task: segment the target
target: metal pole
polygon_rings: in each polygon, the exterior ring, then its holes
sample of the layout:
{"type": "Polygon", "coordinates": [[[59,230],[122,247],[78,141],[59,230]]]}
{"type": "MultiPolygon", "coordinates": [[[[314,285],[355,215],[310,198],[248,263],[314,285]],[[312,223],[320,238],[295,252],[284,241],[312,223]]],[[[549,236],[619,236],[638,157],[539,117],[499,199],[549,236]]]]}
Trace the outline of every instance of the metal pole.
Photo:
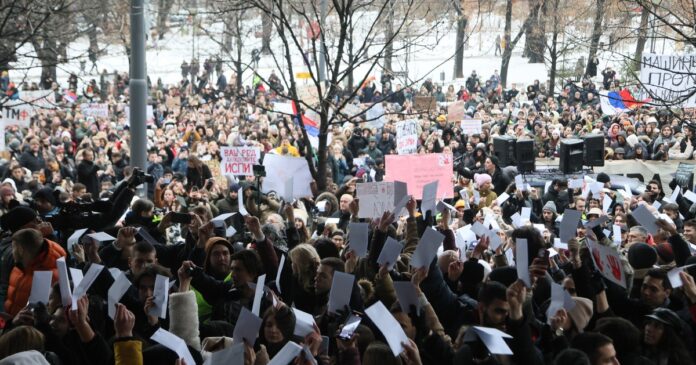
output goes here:
{"type": "MultiPolygon", "coordinates": [[[[146,167],[146,156],[147,140],[146,127],[147,87],[147,79],[145,49],[144,10],[144,0],[131,0],[131,10],[130,14],[131,26],[131,45],[130,80],[129,84],[130,96],[130,126],[131,148],[131,166],[138,167],[145,171],[146,167]]],[[[144,184],[142,194],[148,190],[145,184],[144,184]]]]}
{"type": "Polygon", "coordinates": [[[326,51],[325,42],[321,42],[321,37],[325,36],[324,32],[324,28],[326,20],[328,9],[328,0],[321,0],[321,5],[320,12],[321,10],[320,30],[321,34],[319,40],[321,43],[321,47],[319,57],[319,80],[323,82],[326,80],[326,51]]]}

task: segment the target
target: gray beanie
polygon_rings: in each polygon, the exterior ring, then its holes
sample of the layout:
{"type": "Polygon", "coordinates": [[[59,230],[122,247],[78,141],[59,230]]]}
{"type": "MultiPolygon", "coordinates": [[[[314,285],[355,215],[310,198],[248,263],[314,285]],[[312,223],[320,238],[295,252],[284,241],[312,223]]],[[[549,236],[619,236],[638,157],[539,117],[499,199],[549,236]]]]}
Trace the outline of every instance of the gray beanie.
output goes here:
{"type": "Polygon", "coordinates": [[[553,201],[549,201],[544,205],[543,210],[548,210],[554,213],[555,214],[557,214],[557,209],[555,204],[553,201]]]}

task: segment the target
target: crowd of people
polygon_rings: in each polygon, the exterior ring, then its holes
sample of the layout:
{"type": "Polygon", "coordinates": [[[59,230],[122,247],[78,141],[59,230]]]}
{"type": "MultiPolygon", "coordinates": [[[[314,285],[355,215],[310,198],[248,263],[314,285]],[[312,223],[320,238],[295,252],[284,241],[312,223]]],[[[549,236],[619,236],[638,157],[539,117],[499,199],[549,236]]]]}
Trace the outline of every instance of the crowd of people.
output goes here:
{"type": "MultiPolygon", "coordinates": [[[[364,115],[332,125],[329,140],[326,184],[311,183],[312,195],[284,202],[279,192],[259,192],[256,176],[230,177],[220,176],[221,146],[256,146],[265,154],[304,157],[311,152],[297,118],[273,112],[275,103],[285,101],[279,94],[281,82],[275,74],[238,89],[230,83],[211,85],[186,63],[180,84],[167,87],[159,80],[149,86],[153,113],[147,128],[148,162],[144,171],[130,166],[130,130],[124,107],[128,100],[127,73],[88,83],[77,101],[69,102],[63,96],[79,93],[76,83],[64,90],[52,83],[58,106],[38,110],[29,127],[7,126],[0,189],[0,298],[5,307],[0,322],[0,364],[183,364],[186,357],[198,364],[231,347],[241,348],[244,364],[264,364],[302,346],[287,362],[297,364],[647,364],[672,365],[693,363],[696,320],[696,265],[696,245],[696,205],[686,197],[692,186],[682,186],[676,197],[666,197],[662,181],[650,180],[644,193],[612,189],[611,176],[602,173],[577,185],[560,174],[545,189],[519,185],[503,170],[493,152],[492,137],[502,135],[534,140],[537,157],[557,157],[562,139],[604,134],[607,159],[693,159],[694,133],[684,113],[645,107],[615,115],[603,115],[595,81],[568,82],[558,95],[537,81],[523,89],[503,89],[497,72],[483,83],[474,71],[459,89],[427,80],[419,87],[398,85],[391,75],[366,82],[355,96],[342,89],[337,98],[361,108],[380,102],[388,113],[384,125],[362,122],[364,115]],[[419,124],[418,153],[452,154],[454,189],[445,200],[451,207],[423,210],[419,201],[408,197],[403,211],[385,211],[380,219],[361,219],[357,186],[384,180],[386,155],[396,153],[395,121],[416,117],[419,124]],[[605,278],[587,242],[611,248],[620,254],[623,286],[605,278]],[[448,121],[446,105],[463,100],[466,117],[482,120],[481,133],[465,134],[457,122],[448,121]],[[348,306],[332,309],[332,288],[337,271],[354,277],[348,306]],[[424,237],[432,237],[432,229],[443,236],[441,248],[433,260],[419,265],[424,237]],[[37,300],[33,283],[40,271],[52,272],[49,299],[37,300]],[[350,227],[368,222],[367,253],[358,254],[350,227]],[[561,242],[563,216],[572,209],[582,216],[570,239],[561,242]],[[108,104],[109,117],[87,115],[81,101],[108,104]],[[656,227],[645,227],[631,212],[644,206],[653,216],[656,227]],[[384,262],[379,256],[395,241],[399,248],[395,262],[384,262]],[[417,97],[435,97],[438,108],[426,110],[416,108],[417,97]],[[258,316],[259,332],[241,337],[249,323],[250,309],[258,316]],[[514,263],[526,257],[531,280],[526,284],[514,263]],[[164,329],[183,342],[175,349],[161,338],[164,329]],[[559,308],[552,295],[560,285],[567,301],[559,308]],[[404,284],[415,295],[415,305],[405,305],[404,284]],[[254,286],[264,274],[265,285],[258,296],[254,286]],[[518,240],[526,240],[526,254],[519,256],[518,240]],[[388,317],[370,315],[383,306],[388,317]],[[112,298],[126,279],[123,296],[112,298]],[[95,280],[83,292],[83,277],[95,280]],[[474,226],[484,226],[485,232],[472,232],[474,226]],[[163,289],[161,277],[173,284],[163,289]]],[[[603,80],[601,87],[620,88],[618,80],[603,80]]],[[[36,85],[20,85],[14,92],[36,89],[36,85]]]]}

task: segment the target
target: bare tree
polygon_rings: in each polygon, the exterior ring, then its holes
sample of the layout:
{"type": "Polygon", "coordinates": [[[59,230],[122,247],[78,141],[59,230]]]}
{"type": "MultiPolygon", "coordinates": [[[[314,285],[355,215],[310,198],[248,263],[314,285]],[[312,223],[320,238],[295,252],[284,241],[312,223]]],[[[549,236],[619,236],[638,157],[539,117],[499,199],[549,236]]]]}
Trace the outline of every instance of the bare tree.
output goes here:
{"type": "MultiPolygon", "coordinates": [[[[504,39],[505,47],[503,50],[500,75],[501,77],[501,84],[504,89],[507,85],[508,69],[513,50],[523,34],[524,34],[532,19],[531,15],[527,17],[524,23],[513,40],[512,38],[511,40],[513,0],[507,0],[506,3],[505,18],[504,39]]],[[[540,7],[542,4],[536,4],[535,7],[540,7]]],[[[529,13],[534,15],[535,11],[534,10],[529,13]]],[[[538,9],[536,9],[537,13],[538,9]]]]}

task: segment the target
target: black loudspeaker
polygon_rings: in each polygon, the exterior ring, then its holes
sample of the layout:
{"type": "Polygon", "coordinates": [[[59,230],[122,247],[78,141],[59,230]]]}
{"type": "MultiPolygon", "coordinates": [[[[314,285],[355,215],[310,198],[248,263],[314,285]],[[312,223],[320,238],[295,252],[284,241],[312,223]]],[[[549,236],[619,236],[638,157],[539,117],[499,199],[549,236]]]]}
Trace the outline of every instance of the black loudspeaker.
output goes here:
{"type": "Polygon", "coordinates": [[[584,137],[584,166],[604,166],[604,157],[605,153],[604,146],[604,136],[595,134],[591,134],[584,137]]]}
{"type": "Polygon", "coordinates": [[[560,162],[559,169],[565,174],[569,174],[581,171],[583,164],[583,141],[579,139],[567,139],[561,141],[560,156],[560,162]]]}
{"type": "Polygon", "coordinates": [[[515,147],[516,153],[515,153],[518,171],[521,173],[529,173],[535,170],[534,140],[518,140],[515,147]]]}
{"type": "Polygon", "coordinates": [[[501,168],[506,166],[515,165],[515,146],[516,140],[509,136],[498,136],[493,139],[494,154],[497,158],[499,162],[499,165],[501,168]]]}

